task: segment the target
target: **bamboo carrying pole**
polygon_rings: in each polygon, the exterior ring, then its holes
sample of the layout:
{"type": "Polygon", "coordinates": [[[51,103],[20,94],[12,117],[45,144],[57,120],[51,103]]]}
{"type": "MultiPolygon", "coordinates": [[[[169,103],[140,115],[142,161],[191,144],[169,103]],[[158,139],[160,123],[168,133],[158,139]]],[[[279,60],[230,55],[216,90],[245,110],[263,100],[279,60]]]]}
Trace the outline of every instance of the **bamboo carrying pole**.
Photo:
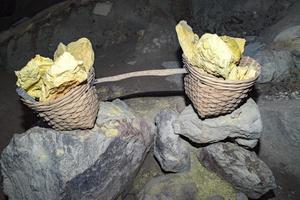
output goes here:
{"type": "Polygon", "coordinates": [[[96,79],[94,83],[95,84],[109,82],[113,82],[122,80],[135,77],[152,76],[166,76],[179,74],[183,74],[187,73],[186,69],[184,68],[177,68],[175,69],[166,69],[152,70],[148,70],[132,72],[118,75],[107,77],[96,79]]]}

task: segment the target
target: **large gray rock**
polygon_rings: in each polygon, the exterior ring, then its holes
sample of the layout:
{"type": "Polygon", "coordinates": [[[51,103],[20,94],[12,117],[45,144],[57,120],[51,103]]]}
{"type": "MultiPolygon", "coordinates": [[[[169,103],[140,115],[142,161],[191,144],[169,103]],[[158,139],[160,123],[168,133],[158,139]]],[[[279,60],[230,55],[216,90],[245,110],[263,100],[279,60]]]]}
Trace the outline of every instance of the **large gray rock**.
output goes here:
{"type": "Polygon", "coordinates": [[[156,118],[156,123],[158,130],[157,136],[155,137],[154,148],[154,154],[161,166],[165,171],[172,172],[180,172],[188,170],[190,167],[190,157],[188,149],[184,145],[183,141],[179,135],[174,134],[173,123],[176,119],[179,114],[169,109],[165,109],[158,114],[156,118]]]}
{"type": "Polygon", "coordinates": [[[241,191],[251,198],[257,199],[270,190],[275,189],[276,187],[275,179],[272,172],[266,164],[258,158],[256,154],[234,144],[230,143],[217,143],[204,147],[199,155],[199,160],[208,168],[214,171],[219,175],[234,185],[236,189],[241,191]]]}
{"type": "Polygon", "coordinates": [[[271,168],[279,188],[275,192],[276,199],[290,199],[295,200],[299,199],[300,193],[299,189],[300,181],[300,122],[300,100],[279,100],[265,101],[266,100],[258,102],[261,112],[262,120],[264,125],[264,129],[260,140],[259,157],[271,168]]]}
{"type": "Polygon", "coordinates": [[[54,199],[116,199],[120,194],[124,192],[131,183],[153,141],[154,132],[154,128],[145,121],[134,116],[123,101],[117,100],[111,103],[101,103],[97,121],[95,126],[92,130],[57,131],[50,129],[35,127],[22,134],[15,135],[8,146],[4,150],[1,156],[1,169],[3,176],[4,192],[8,195],[10,199],[54,199]]]}
{"type": "Polygon", "coordinates": [[[289,77],[290,72],[295,66],[293,59],[293,58],[290,52],[285,50],[272,50],[267,48],[262,51],[260,51],[256,54],[254,55],[254,59],[256,59],[258,63],[262,66],[261,71],[261,73],[257,81],[257,82],[261,83],[272,82],[278,82],[283,80],[289,77]]]}
{"type": "Polygon", "coordinates": [[[300,55],[300,23],[298,26],[294,26],[286,29],[282,31],[274,38],[273,42],[273,46],[277,47],[278,48],[282,48],[294,53],[295,54],[300,55]]]}
{"type": "MultiPolygon", "coordinates": [[[[300,123],[300,100],[278,100],[276,101],[262,101],[258,103],[261,111],[262,120],[264,125],[264,128],[260,142],[260,147],[259,156],[268,164],[274,169],[278,170],[279,175],[284,173],[289,174],[299,180],[300,180],[300,123]]],[[[286,180],[285,175],[281,179],[286,180]]],[[[288,186],[282,185],[283,188],[288,186]]],[[[297,193],[300,195],[300,192],[297,193]]]]}
{"type": "MultiPolygon", "coordinates": [[[[262,129],[262,124],[259,110],[256,104],[253,99],[249,99],[242,106],[230,114],[223,116],[201,120],[197,114],[191,106],[186,107],[183,111],[179,116],[174,124],[175,129],[175,133],[183,135],[193,141],[197,143],[211,143],[220,141],[225,139],[228,137],[238,139],[250,140],[250,144],[249,147],[254,147],[257,141],[260,137],[262,129]]],[[[244,141],[244,145],[247,146],[247,142],[244,141]]]]}

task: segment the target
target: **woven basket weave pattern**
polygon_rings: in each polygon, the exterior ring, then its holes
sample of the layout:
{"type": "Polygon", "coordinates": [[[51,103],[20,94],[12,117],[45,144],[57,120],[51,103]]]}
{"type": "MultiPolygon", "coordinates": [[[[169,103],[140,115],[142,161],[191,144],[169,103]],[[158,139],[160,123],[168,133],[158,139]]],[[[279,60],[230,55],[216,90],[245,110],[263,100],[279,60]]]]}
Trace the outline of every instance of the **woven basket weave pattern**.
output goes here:
{"type": "Polygon", "coordinates": [[[99,107],[99,100],[97,94],[96,88],[93,84],[95,77],[94,69],[92,69],[90,73],[87,81],[73,88],[65,94],[57,99],[47,102],[33,102],[26,100],[22,98],[23,103],[38,113],[38,116],[42,118],[50,126],[54,129],[59,130],[87,129],[93,127],[96,119],[99,107]]]}
{"type": "Polygon", "coordinates": [[[257,76],[251,79],[247,80],[234,81],[230,80],[226,80],[212,76],[201,69],[190,65],[187,61],[183,55],[183,59],[184,67],[190,72],[184,77],[185,92],[193,104],[198,113],[201,117],[216,116],[229,113],[235,110],[243,99],[247,96],[253,85],[258,77],[260,73],[260,65],[253,59],[249,57],[243,57],[240,63],[240,66],[255,66],[258,70],[257,76]]]}

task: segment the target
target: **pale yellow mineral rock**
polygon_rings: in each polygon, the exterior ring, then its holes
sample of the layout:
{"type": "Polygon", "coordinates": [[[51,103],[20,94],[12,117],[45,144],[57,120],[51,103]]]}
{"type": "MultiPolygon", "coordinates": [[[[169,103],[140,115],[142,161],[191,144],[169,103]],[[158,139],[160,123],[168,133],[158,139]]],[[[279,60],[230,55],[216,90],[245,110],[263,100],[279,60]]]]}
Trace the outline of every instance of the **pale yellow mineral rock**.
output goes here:
{"type": "Polygon", "coordinates": [[[53,62],[51,59],[43,57],[39,55],[37,55],[27,63],[27,65],[20,70],[15,72],[17,77],[17,85],[27,91],[27,93],[31,96],[35,98],[45,98],[45,95],[46,89],[42,78],[47,70],[52,66],[53,62]]]}
{"type": "Polygon", "coordinates": [[[83,62],[75,59],[69,52],[65,52],[57,58],[54,63],[51,67],[45,74],[44,79],[43,77],[47,90],[48,88],[49,94],[49,99],[51,99],[55,98],[60,94],[65,92],[68,88],[73,87],[79,84],[87,79],[87,73],[83,65],[83,62]]]}
{"type": "Polygon", "coordinates": [[[220,38],[224,41],[231,51],[232,54],[234,58],[234,62],[235,64],[239,62],[244,51],[244,47],[246,42],[246,40],[242,38],[236,38],[228,36],[221,36],[220,38]]]}
{"type": "Polygon", "coordinates": [[[17,79],[17,86],[22,88],[31,96],[40,101],[46,101],[54,99],[64,94],[74,87],[86,80],[89,72],[94,62],[94,54],[91,42],[86,38],[82,38],[65,46],[62,42],[59,44],[54,55],[54,62],[50,59],[37,55],[31,60],[30,60],[26,66],[19,71],[16,72],[17,79]]]}
{"type": "Polygon", "coordinates": [[[176,25],[176,30],[179,42],[184,54],[188,61],[192,65],[203,69],[207,72],[216,76],[220,76],[225,79],[232,80],[241,80],[250,78],[254,77],[256,73],[254,68],[249,69],[248,67],[237,67],[244,51],[245,39],[239,38],[235,38],[227,36],[219,36],[215,34],[205,33],[199,39],[199,36],[193,32],[192,28],[188,25],[186,21],[181,21],[176,25]]]}
{"type": "Polygon", "coordinates": [[[199,39],[198,35],[193,32],[192,28],[188,25],[186,21],[181,21],[176,25],[176,30],[179,42],[184,54],[189,62],[191,64],[198,67],[202,68],[206,71],[213,74],[218,76],[227,77],[231,69],[227,69],[232,66],[234,59],[229,48],[223,40],[215,34],[211,34],[207,33],[205,34],[199,39]]]}
{"type": "Polygon", "coordinates": [[[82,38],[74,42],[69,43],[67,46],[62,43],[59,44],[54,54],[54,60],[55,60],[66,51],[70,53],[74,56],[76,60],[80,60],[83,61],[83,65],[87,73],[90,70],[94,63],[94,53],[91,42],[86,38],[82,38]]]}

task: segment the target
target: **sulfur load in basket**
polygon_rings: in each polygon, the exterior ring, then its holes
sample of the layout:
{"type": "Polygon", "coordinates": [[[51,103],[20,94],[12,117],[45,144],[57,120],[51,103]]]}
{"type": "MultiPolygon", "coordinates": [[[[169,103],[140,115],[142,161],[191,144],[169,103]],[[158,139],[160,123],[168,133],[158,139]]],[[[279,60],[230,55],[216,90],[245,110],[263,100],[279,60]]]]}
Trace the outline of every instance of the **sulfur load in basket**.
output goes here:
{"type": "Polygon", "coordinates": [[[94,53],[90,42],[87,38],[82,38],[77,41],[71,43],[66,46],[60,43],[54,55],[54,60],[37,55],[26,64],[21,70],[16,72],[17,78],[17,92],[20,96],[23,103],[36,112],[48,125],[57,130],[87,129],[93,127],[99,107],[99,101],[94,83],[95,75],[93,67],[94,57],[94,53]]]}
{"type": "Polygon", "coordinates": [[[244,50],[245,40],[241,38],[235,38],[227,36],[223,36],[219,37],[218,35],[206,33],[201,38],[196,34],[193,33],[192,29],[185,21],[181,21],[176,27],[178,38],[183,51],[183,63],[188,72],[184,79],[185,92],[191,101],[201,117],[216,116],[229,113],[235,110],[241,102],[248,94],[260,73],[260,65],[252,58],[242,56],[244,50]]]}
{"type": "MultiPolygon", "coordinates": [[[[247,96],[253,85],[258,76],[258,75],[250,79],[238,81],[226,80],[211,75],[197,67],[195,67],[188,63],[185,58],[183,58],[184,66],[188,71],[190,73],[184,77],[185,92],[193,104],[198,113],[201,117],[216,116],[229,113],[235,110],[243,99],[247,96]]],[[[240,62],[240,66],[251,66],[255,67],[260,68],[260,65],[253,59],[249,57],[243,57],[240,62]]]]}

